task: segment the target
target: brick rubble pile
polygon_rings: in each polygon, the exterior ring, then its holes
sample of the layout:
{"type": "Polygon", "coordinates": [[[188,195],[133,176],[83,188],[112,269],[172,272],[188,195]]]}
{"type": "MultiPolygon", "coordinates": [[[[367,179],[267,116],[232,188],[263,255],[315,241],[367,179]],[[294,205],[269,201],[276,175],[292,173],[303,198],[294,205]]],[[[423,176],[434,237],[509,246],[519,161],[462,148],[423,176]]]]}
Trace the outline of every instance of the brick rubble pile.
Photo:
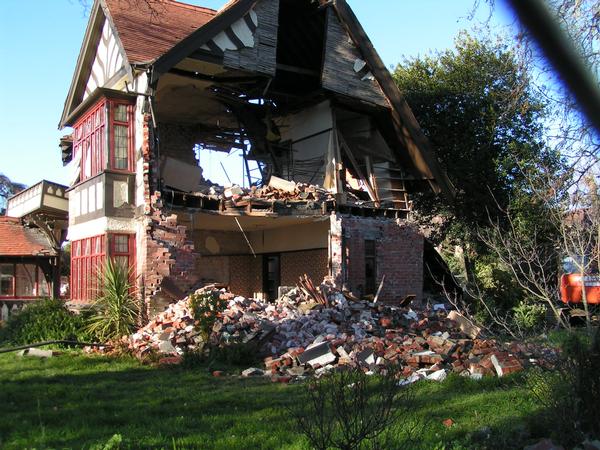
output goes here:
{"type": "MultiPolygon", "coordinates": [[[[244,375],[267,375],[284,381],[313,373],[318,375],[340,365],[357,365],[375,374],[391,363],[400,364],[407,383],[423,378],[443,380],[450,371],[477,379],[487,374],[501,376],[518,371],[531,364],[547,364],[553,357],[552,352],[531,344],[515,343],[500,343],[494,340],[477,338],[481,331],[455,311],[448,312],[443,304],[420,310],[389,306],[356,299],[350,300],[330,286],[322,285],[320,290],[328,293],[312,298],[298,287],[272,303],[236,296],[228,292],[209,287],[201,289],[197,293],[209,292],[229,302],[214,326],[210,341],[218,346],[232,343],[257,343],[264,358],[264,368],[252,368],[244,371],[244,375]]],[[[140,358],[152,352],[174,356],[201,348],[203,341],[197,329],[186,297],[169,307],[128,339],[129,349],[140,358]]]]}

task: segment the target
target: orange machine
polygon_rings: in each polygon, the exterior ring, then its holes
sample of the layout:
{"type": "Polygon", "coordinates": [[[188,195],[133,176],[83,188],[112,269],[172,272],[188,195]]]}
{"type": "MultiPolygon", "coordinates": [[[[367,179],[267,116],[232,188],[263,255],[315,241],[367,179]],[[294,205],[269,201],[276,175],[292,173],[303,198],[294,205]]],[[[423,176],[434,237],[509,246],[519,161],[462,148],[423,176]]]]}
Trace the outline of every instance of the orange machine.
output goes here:
{"type": "Polygon", "coordinates": [[[582,303],[583,293],[582,285],[585,286],[586,297],[588,304],[592,304],[596,305],[600,304],[600,275],[587,275],[582,277],[581,274],[565,274],[561,276],[560,290],[561,292],[561,300],[566,304],[575,304],[582,303]]]}

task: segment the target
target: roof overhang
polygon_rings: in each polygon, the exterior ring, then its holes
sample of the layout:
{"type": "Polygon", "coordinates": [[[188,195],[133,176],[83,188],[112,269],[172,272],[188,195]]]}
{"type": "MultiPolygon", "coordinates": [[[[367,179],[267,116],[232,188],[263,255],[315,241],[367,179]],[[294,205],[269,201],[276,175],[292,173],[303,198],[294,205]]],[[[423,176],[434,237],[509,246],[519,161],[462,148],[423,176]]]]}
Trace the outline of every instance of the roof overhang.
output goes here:
{"type": "Polygon", "coordinates": [[[65,118],[62,123],[62,126],[71,126],[95,103],[102,98],[132,100],[136,98],[136,94],[111,89],[103,88],[98,88],[91,94],[65,118]]]}
{"type": "Polygon", "coordinates": [[[162,74],[166,73],[181,61],[196,51],[205,44],[212,38],[239,19],[253,7],[257,0],[240,0],[230,6],[222,8],[211,20],[181,41],[155,61],[152,66],[152,72],[150,83],[155,84],[162,74]]]}

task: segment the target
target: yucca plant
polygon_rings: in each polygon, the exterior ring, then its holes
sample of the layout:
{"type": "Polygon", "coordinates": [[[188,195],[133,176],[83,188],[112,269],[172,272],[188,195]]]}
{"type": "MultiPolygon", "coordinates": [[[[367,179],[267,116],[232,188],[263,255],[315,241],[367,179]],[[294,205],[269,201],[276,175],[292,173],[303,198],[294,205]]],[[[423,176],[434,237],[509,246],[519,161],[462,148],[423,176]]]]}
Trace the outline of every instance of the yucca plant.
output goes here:
{"type": "Polygon", "coordinates": [[[139,306],[133,293],[130,281],[131,271],[127,266],[108,257],[98,273],[99,289],[93,304],[93,312],[88,321],[87,331],[102,341],[113,340],[129,334],[133,331],[139,314],[139,306]]]}

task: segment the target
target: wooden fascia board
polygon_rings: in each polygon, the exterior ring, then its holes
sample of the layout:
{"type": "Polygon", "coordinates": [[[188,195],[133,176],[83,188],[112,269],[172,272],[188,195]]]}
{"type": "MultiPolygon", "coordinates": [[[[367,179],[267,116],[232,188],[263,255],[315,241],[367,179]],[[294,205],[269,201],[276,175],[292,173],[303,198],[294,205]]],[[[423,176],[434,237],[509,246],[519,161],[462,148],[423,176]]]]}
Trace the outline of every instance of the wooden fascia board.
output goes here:
{"type": "Polygon", "coordinates": [[[167,52],[158,58],[153,64],[152,76],[150,82],[152,84],[156,83],[161,75],[167,72],[178,63],[182,60],[187,57],[219,33],[244,16],[245,13],[255,4],[257,0],[241,0],[223,12],[216,15],[215,17],[178,43],[167,52]]]}
{"type": "Polygon", "coordinates": [[[455,198],[455,190],[451,182],[437,160],[431,148],[428,140],[422,131],[408,104],[399,91],[388,69],[386,68],[354,13],[345,0],[335,0],[334,7],[341,22],[346,29],[357,46],[388,99],[392,107],[392,119],[399,138],[406,148],[416,168],[427,178],[431,180],[432,187],[436,193],[442,192],[447,199],[451,201],[455,198]]]}
{"type": "Polygon", "coordinates": [[[130,83],[133,83],[134,79],[133,70],[128,58],[127,54],[122,43],[117,27],[115,25],[111,15],[110,16],[110,11],[106,4],[105,0],[99,0],[100,5],[103,11],[107,21],[108,21],[116,41],[118,47],[123,59],[123,65],[127,73],[128,77],[130,83]]]}
{"type": "Polygon", "coordinates": [[[114,99],[118,99],[131,100],[136,98],[136,94],[118,90],[115,90],[101,87],[96,89],[83,101],[65,118],[64,123],[65,126],[73,126],[73,125],[81,115],[85,113],[87,109],[93,105],[103,97],[114,99]]]}
{"type": "Polygon", "coordinates": [[[102,29],[102,21],[106,19],[103,11],[100,15],[101,10],[100,5],[100,0],[95,0],[91,10],[90,17],[79,54],[71,83],[65,102],[58,128],[60,129],[64,128],[66,119],[73,110],[73,104],[76,100],[77,95],[81,89],[81,83],[86,82],[90,75],[91,71],[91,65],[95,56],[95,51],[101,35],[102,29]]]}

